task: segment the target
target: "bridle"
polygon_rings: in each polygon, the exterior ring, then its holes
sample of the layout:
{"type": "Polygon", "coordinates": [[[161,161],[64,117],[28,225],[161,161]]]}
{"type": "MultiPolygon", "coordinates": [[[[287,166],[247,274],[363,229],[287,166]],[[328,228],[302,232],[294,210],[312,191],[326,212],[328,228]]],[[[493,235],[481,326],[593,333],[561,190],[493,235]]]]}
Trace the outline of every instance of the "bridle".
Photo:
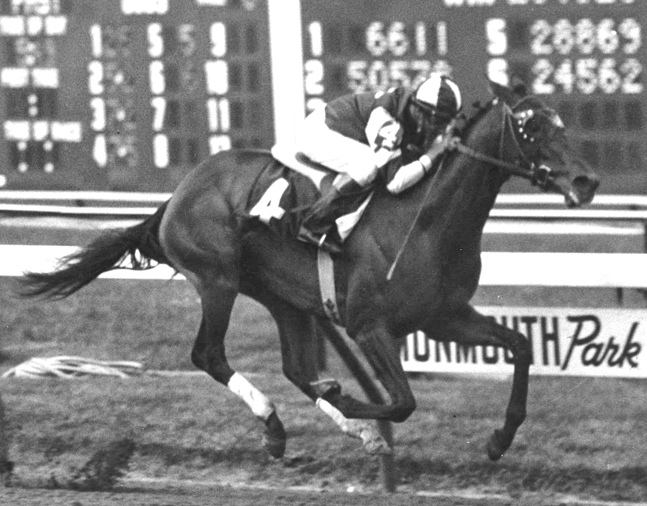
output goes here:
{"type": "MultiPolygon", "coordinates": [[[[534,109],[526,109],[519,112],[514,112],[528,97],[522,99],[512,107],[503,101],[502,127],[498,159],[477,151],[462,143],[458,137],[454,138],[450,143],[449,150],[454,150],[478,160],[494,165],[510,174],[530,180],[532,184],[543,189],[548,189],[551,185],[558,172],[543,164],[538,165],[531,161],[525,153],[520,143],[517,133],[521,135],[525,140],[532,143],[536,140],[524,130],[527,121],[536,114],[534,109]],[[519,155],[517,163],[506,162],[503,158],[503,153],[506,134],[509,130],[519,155]],[[514,131],[516,122],[517,132],[514,131]]],[[[431,191],[433,183],[432,179],[422,200],[420,206],[386,275],[387,282],[391,280],[398,264],[424,208],[425,203],[431,191]]],[[[499,98],[495,98],[488,103],[490,108],[498,103],[499,98]]],[[[447,157],[443,157],[440,163],[444,163],[447,157]]],[[[435,171],[440,172],[442,165],[435,171]]]]}
{"type": "MultiPolygon", "coordinates": [[[[494,165],[512,175],[527,179],[535,186],[545,189],[549,188],[553,180],[558,174],[548,166],[543,164],[538,165],[531,161],[525,153],[520,143],[517,132],[526,140],[534,142],[534,138],[525,132],[524,128],[529,119],[537,113],[532,109],[527,109],[519,112],[515,112],[524,101],[525,97],[512,107],[505,103],[502,104],[502,127],[498,158],[481,153],[464,144],[457,137],[451,144],[450,148],[470,157],[494,165]],[[503,159],[504,144],[507,131],[511,135],[521,160],[514,163],[509,162],[503,159]]],[[[490,106],[496,105],[499,99],[495,98],[490,102],[490,106]]]]}

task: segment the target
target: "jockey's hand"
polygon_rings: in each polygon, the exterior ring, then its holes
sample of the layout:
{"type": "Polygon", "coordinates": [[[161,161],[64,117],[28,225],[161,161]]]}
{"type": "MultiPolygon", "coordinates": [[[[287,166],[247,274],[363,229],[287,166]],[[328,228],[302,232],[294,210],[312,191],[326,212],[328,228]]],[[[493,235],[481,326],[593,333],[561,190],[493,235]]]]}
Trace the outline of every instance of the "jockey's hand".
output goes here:
{"type": "Polygon", "coordinates": [[[441,142],[443,149],[443,151],[452,151],[456,149],[460,143],[461,138],[454,136],[448,135],[443,138],[441,142]]]}

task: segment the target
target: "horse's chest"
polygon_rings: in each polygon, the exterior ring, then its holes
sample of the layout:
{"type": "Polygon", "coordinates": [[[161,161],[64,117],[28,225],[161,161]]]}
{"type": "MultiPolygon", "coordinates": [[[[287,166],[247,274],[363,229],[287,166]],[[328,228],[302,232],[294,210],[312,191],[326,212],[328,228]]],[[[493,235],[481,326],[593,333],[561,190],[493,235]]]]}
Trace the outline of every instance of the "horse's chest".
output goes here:
{"type": "Polygon", "coordinates": [[[402,312],[412,319],[422,319],[435,318],[438,314],[447,313],[459,309],[469,302],[477,289],[481,266],[479,256],[456,255],[453,259],[448,259],[444,262],[426,270],[411,274],[408,283],[404,283],[400,293],[401,300],[405,301],[402,308],[402,312]]]}

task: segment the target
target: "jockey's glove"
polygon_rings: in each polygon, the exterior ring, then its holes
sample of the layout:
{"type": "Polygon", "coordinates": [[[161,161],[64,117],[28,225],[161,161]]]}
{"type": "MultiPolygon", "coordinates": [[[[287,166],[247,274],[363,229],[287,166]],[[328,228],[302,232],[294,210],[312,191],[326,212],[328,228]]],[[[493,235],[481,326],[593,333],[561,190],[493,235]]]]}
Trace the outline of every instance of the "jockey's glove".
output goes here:
{"type": "Polygon", "coordinates": [[[439,136],[428,151],[412,162],[401,167],[395,174],[387,185],[387,190],[394,194],[398,194],[416,184],[432,167],[436,158],[445,151],[455,149],[457,138],[450,135],[446,135],[442,137],[439,136]]]}

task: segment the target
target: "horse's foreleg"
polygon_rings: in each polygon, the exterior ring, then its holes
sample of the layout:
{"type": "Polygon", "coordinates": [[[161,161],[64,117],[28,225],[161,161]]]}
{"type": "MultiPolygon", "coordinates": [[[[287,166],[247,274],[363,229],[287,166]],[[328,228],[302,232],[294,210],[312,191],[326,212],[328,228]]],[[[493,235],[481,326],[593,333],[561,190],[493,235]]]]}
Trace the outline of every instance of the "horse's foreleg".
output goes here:
{"type": "Polygon", "coordinates": [[[375,326],[369,329],[359,332],[356,338],[357,343],[382,384],[391,398],[391,405],[357,403],[342,396],[337,397],[335,404],[346,416],[357,418],[368,418],[398,422],[404,421],[412,414],[416,407],[415,399],[401,364],[399,344],[393,335],[387,331],[385,326],[375,326]]]}
{"type": "Polygon", "coordinates": [[[521,334],[498,324],[489,319],[487,320],[494,327],[493,332],[502,343],[504,347],[512,351],[514,362],[514,367],[512,387],[510,398],[506,412],[504,427],[500,430],[495,430],[488,443],[487,448],[488,455],[491,460],[498,460],[510,447],[518,429],[526,418],[526,412],[529,376],[529,368],[532,358],[532,353],[529,341],[521,334]]]}
{"type": "Polygon", "coordinates": [[[502,429],[495,430],[487,445],[487,452],[490,459],[497,460],[508,450],[512,443],[518,429],[525,419],[529,376],[529,368],[532,356],[529,341],[521,334],[505,327],[469,307],[447,320],[444,325],[429,330],[429,336],[433,338],[434,334],[441,337],[443,341],[448,340],[465,345],[491,345],[505,348],[513,352],[514,366],[512,389],[506,413],[505,423],[502,429]]]}
{"type": "Polygon", "coordinates": [[[318,337],[316,330],[327,334],[328,329],[320,327],[314,322],[312,317],[275,297],[268,297],[263,302],[273,315],[279,329],[284,375],[306,395],[349,436],[361,440],[367,452],[373,454],[386,454],[391,452],[388,444],[370,424],[361,420],[347,418],[326,399],[335,396],[341,393],[341,385],[334,379],[319,380],[317,364],[316,341],[318,337]]]}

